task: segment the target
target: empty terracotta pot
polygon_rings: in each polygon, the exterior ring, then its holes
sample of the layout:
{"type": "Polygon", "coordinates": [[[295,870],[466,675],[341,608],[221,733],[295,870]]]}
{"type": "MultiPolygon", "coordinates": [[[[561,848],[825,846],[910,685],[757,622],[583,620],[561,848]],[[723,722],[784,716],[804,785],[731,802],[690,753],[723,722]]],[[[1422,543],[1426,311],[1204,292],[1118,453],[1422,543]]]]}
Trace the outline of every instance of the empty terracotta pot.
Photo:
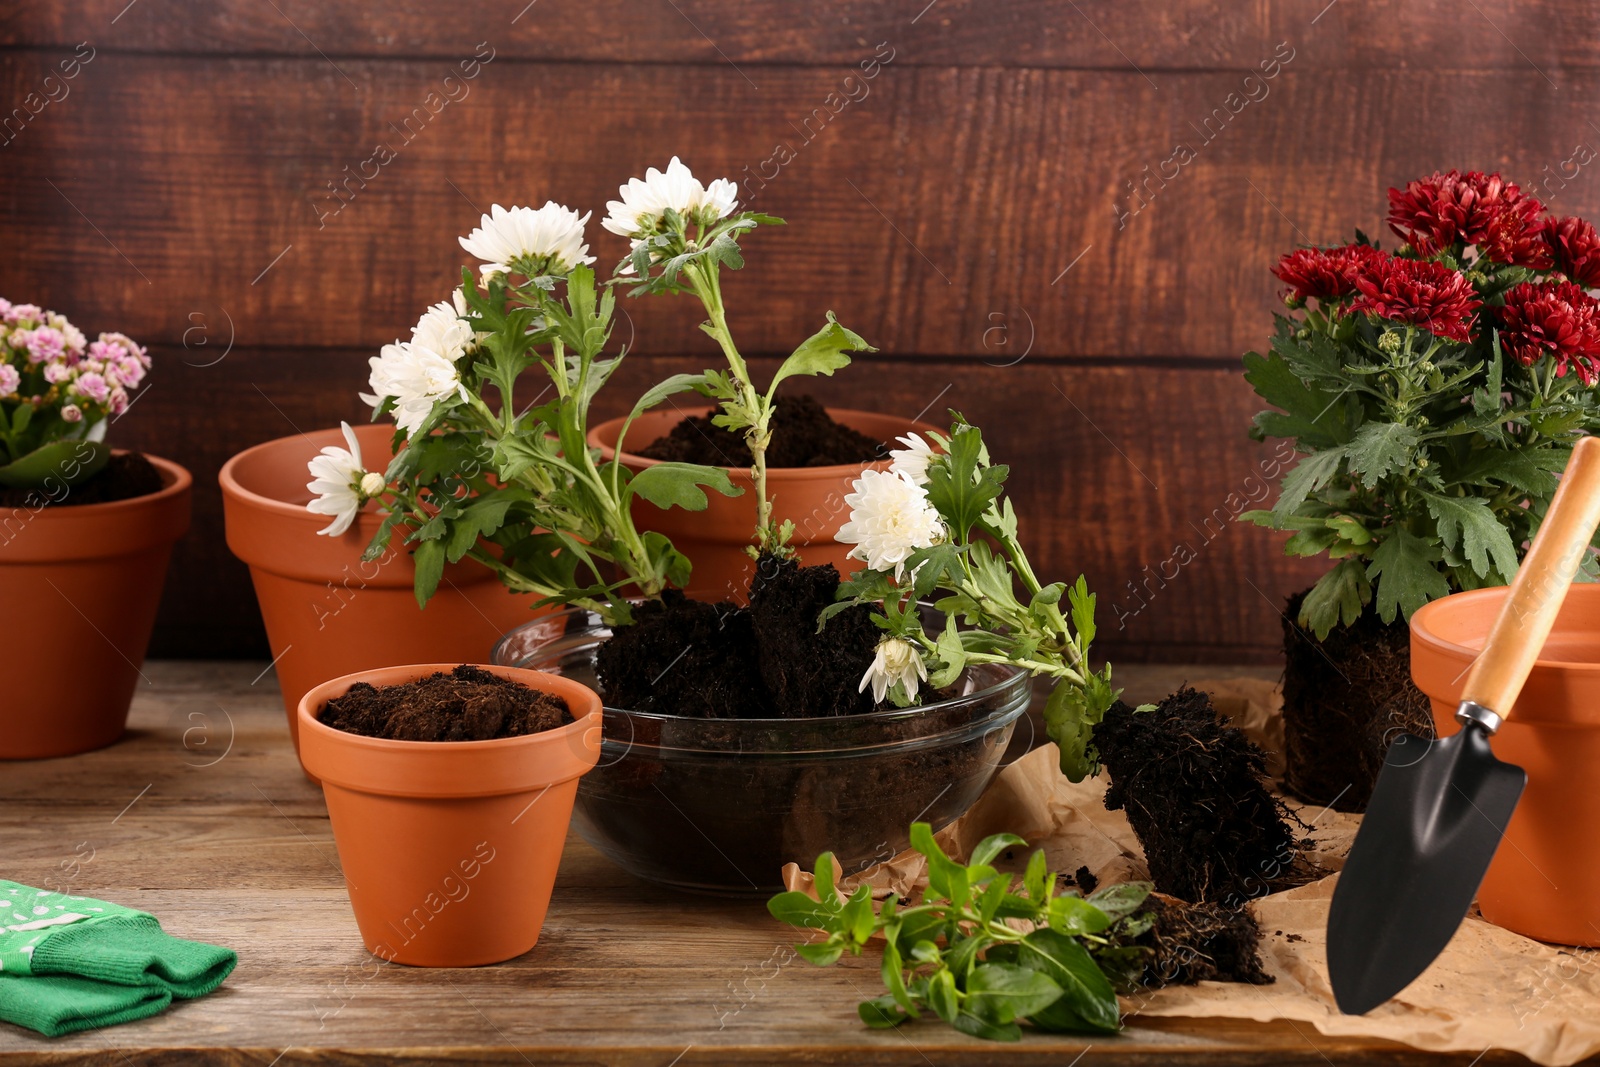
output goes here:
{"type": "MultiPolygon", "coordinates": [[[[402,534],[397,534],[385,555],[366,563],[360,558],[382,522],[373,503],[341,537],[318,536],[329,520],[304,510],[309,500],[307,462],[328,445],[346,446],[341,430],[334,429],[272,440],[235,455],[221,470],[227,542],[232,552],[248,565],[265,624],[292,737],[296,734],[295,712],[302,694],[323,681],[370,668],[420,662],[484,660],[504,632],[533,618],[533,596],[511,594],[489,570],[469,561],[447,567],[438,591],[425,610],[417,607],[413,591],[414,567],[402,534]]],[[[391,426],[373,423],[355,429],[367,467],[382,470],[391,458],[391,426]]]]}
{"type": "Polygon", "coordinates": [[[165,488],[146,496],[96,505],[0,508],[0,600],[10,615],[6,638],[0,642],[0,678],[4,679],[0,711],[0,759],[61,757],[110,745],[122,736],[134,690],[139,683],[173,545],[189,528],[192,477],[181,465],[147,455],[160,472],[165,488]]]}
{"type": "Polygon", "coordinates": [[[578,780],[598,760],[602,703],[595,691],[568,679],[536,671],[489,666],[482,669],[565,699],[575,721],[557,729],[513,738],[462,742],[413,742],[364,737],[324,726],[317,718],[324,705],[359,681],[381,686],[405,683],[456,667],[456,663],[401,666],[361,672],[321,684],[302,697],[298,709],[301,757],[307,770],[321,781],[343,873],[364,945],[381,959],[417,966],[452,967],[494,964],[520,955],[535,946],[544,921],[570,821],[578,780]]]}
{"type": "MultiPolygon", "coordinates": [[[[754,487],[748,468],[729,468],[733,483],[746,491],[739,497],[727,497],[708,491],[709,507],[701,512],[659,508],[642,499],[634,502],[634,520],[640,529],[665,534],[694,564],[688,594],[695,599],[745,601],[755,563],[745,550],[753,541],[756,518],[754,487]]],[[[879,462],[803,468],[769,468],[768,483],[776,520],[795,522],[794,544],[803,565],[833,564],[844,577],[863,564],[847,557],[852,546],[837,543],[835,536],[850,514],[844,499],[865,468],[888,469],[888,459],[879,462]]],[[[895,438],[914,431],[925,436],[936,428],[909,418],[829,407],[828,414],[838,422],[896,449],[895,438]]],[[[710,408],[686,409],[672,408],[644,413],[629,428],[625,446],[642,447],[663,436],[686,417],[706,415],[710,408]]],[[[617,418],[591,429],[589,441],[608,462],[613,456],[624,419],[617,418]]],[[[623,463],[635,472],[660,462],[624,452],[623,463]]]]}
{"type": "MultiPolygon", "coordinates": [[[[1549,638],[1504,726],[1490,740],[1496,757],[1525,769],[1529,782],[1479,892],[1479,905],[1487,921],[1541,941],[1600,947],[1600,792],[1593,783],[1600,770],[1600,584],[1572,584],[1549,638]]],[[[1420,608],[1411,619],[1411,664],[1416,684],[1430,698],[1438,733],[1445,737],[1461,728],[1454,718],[1467,668],[1484,643],[1508,590],[1498,587],[1450,595],[1420,608]]]]}

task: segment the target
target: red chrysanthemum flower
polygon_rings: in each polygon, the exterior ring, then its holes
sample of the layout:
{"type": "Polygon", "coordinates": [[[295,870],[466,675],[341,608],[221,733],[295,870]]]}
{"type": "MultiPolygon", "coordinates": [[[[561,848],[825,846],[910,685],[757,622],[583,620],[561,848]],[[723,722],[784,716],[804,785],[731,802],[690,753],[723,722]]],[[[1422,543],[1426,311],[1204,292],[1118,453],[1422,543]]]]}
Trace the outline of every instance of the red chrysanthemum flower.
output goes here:
{"type": "Polygon", "coordinates": [[[1284,255],[1273,269],[1274,275],[1287,284],[1299,300],[1314,297],[1321,300],[1332,300],[1356,293],[1355,276],[1375,260],[1384,258],[1384,254],[1370,246],[1354,244],[1332,249],[1304,248],[1284,255]]]}
{"type": "Polygon", "coordinates": [[[1541,207],[1537,201],[1530,199],[1504,211],[1489,224],[1479,247],[1483,255],[1493,262],[1542,270],[1549,270],[1554,264],[1552,251],[1545,238],[1545,223],[1538,218],[1541,207]]]}
{"type": "Polygon", "coordinates": [[[1600,236],[1593,225],[1577,216],[1546,220],[1543,229],[1543,237],[1553,256],[1553,266],[1574,282],[1586,288],[1600,288],[1600,236]]]}
{"type": "Polygon", "coordinates": [[[1501,344],[1526,366],[1547,355],[1554,358],[1558,377],[1574,368],[1585,386],[1593,386],[1600,377],[1596,362],[1600,357],[1600,305],[1578,285],[1565,283],[1522,283],[1506,292],[1504,306],[1498,310],[1501,344]]]}
{"type": "Polygon", "coordinates": [[[1522,193],[1519,187],[1496,174],[1488,175],[1474,171],[1465,174],[1452,170],[1410,182],[1404,190],[1390,188],[1389,193],[1390,209],[1387,221],[1393,231],[1423,255],[1432,255],[1460,240],[1469,244],[1480,244],[1488,237],[1490,226],[1508,210],[1521,211],[1530,222],[1544,210],[1539,201],[1522,193]]]}
{"type": "Polygon", "coordinates": [[[1465,276],[1438,263],[1380,256],[1356,276],[1356,285],[1360,295],[1350,304],[1350,310],[1366,312],[1388,319],[1423,327],[1439,337],[1463,343],[1471,342],[1476,310],[1482,303],[1465,276]]]}

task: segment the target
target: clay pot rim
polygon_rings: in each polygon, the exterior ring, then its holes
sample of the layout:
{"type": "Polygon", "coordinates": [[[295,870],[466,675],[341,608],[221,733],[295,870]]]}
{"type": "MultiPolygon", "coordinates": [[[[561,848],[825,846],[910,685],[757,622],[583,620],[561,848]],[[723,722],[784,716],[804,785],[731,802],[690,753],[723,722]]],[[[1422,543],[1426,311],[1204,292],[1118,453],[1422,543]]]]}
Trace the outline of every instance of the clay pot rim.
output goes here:
{"type": "MultiPolygon", "coordinates": [[[[328,521],[327,517],[306,511],[305,504],[296,504],[263,495],[246,488],[239,481],[235,473],[238,466],[258,453],[286,442],[310,438],[314,434],[332,433],[339,444],[344,444],[340,427],[324,427],[310,432],[283,436],[255,444],[232,455],[224,464],[218,473],[218,481],[225,497],[231,497],[251,507],[289,518],[303,519],[309,525],[322,526],[328,521]]],[[[369,520],[374,532],[381,519],[375,507],[369,503],[369,507],[361,512],[352,528],[356,529],[369,520]]],[[[359,431],[368,426],[383,424],[363,424],[352,428],[359,431]]],[[[312,455],[319,455],[322,446],[317,446],[312,455]]]]}
{"type": "MultiPolygon", "coordinates": [[[[66,520],[75,519],[82,520],[110,515],[160,503],[182,495],[193,487],[193,475],[189,470],[177,462],[149,453],[135,453],[144,456],[169,482],[160,489],[154,492],[114,501],[65,507],[57,506],[45,507],[36,514],[34,521],[66,520]]],[[[135,454],[134,450],[114,449],[113,455],[135,454]]]]}
{"type": "MultiPolygon", "coordinates": [[[[463,663],[408,664],[366,669],[323,682],[303,695],[296,710],[302,732],[308,729],[334,744],[383,753],[484,752],[522,747],[559,740],[600,726],[601,704],[599,696],[583,684],[548,672],[490,664],[466,664],[565,699],[574,713],[574,722],[554,729],[511,737],[472,741],[412,741],[370,737],[339,730],[321,723],[316,712],[330,699],[343,694],[355,684],[404,671],[407,680],[416,680],[438,673],[449,673],[463,663]]],[[[392,679],[379,684],[403,684],[392,679]]]]}
{"type": "MultiPolygon", "coordinates": [[[[1428,603],[1413,614],[1409,625],[1413,640],[1435,654],[1468,663],[1476,659],[1482,650],[1444,639],[1427,625],[1434,614],[1444,615],[1478,600],[1498,599],[1508,592],[1508,587],[1497,586],[1455,593],[1428,603]]],[[[1589,675],[1600,675],[1600,661],[1575,661],[1541,658],[1534,662],[1534,668],[1589,675]]],[[[1567,591],[1567,596],[1600,596],[1600,583],[1575,583],[1567,591]]]]}
{"type": "MultiPolygon", "coordinates": [[[[887,470],[892,461],[886,457],[882,460],[815,467],[768,467],[768,481],[793,481],[836,480],[867,469],[887,470]]],[[[617,457],[615,446],[601,439],[603,433],[608,440],[615,436],[607,431],[620,427],[627,417],[623,416],[605,421],[590,430],[587,441],[590,446],[599,448],[604,462],[617,457]]],[[[838,422],[857,417],[873,419],[893,419],[897,417],[879,412],[826,406],[825,411],[838,422]]],[[[631,452],[623,452],[620,459],[628,466],[650,467],[666,461],[643,457],[631,452]]],[[[905,432],[914,432],[925,436],[930,432],[942,432],[939,428],[916,419],[904,419],[905,432]]],[[[718,409],[709,406],[680,409],[683,418],[702,416],[718,409]]],[[[748,472],[748,467],[720,467],[731,472],[748,472]]]]}

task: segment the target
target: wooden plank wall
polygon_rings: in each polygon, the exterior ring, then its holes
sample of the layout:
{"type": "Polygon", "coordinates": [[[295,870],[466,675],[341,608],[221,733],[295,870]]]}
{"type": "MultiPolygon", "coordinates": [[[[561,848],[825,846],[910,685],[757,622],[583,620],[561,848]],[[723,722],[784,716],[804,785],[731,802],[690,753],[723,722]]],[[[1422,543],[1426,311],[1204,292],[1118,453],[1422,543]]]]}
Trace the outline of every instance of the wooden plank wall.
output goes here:
{"type": "MultiPolygon", "coordinates": [[[[178,552],[155,652],[191,656],[261,654],[266,646],[245,572],[224,548],[215,473],[228,454],[260,440],[359,417],[366,358],[448,290],[463,258],[455,241],[491,203],[559,201],[600,211],[619,182],[679,152],[701,176],[731,175],[754,204],[791,222],[748,241],[749,267],[727,283],[733,325],[746,351],[777,356],[812,331],[828,308],[883,350],[817,391],[827,401],[907,413],[955,406],[988,428],[995,452],[1012,466],[1027,538],[1047,575],[1087,573],[1104,604],[1102,652],[1131,659],[1269,660],[1276,655],[1280,602],[1319,570],[1283,559],[1274,536],[1222,521],[1264,493],[1258,469],[1273,456],[1244,437],[1256,401],[1238,374],[1238,356],[1266,336],[1278,287],[1266,269],[1288,247],[1380,230],[1384,188],[1439,167],[1499,168],[1568,213],[1598,210],[1600,10],[1582,1],[1266,0],[1243,6],[1184,0],[823,0],[807,4],[714,0],[399,0],[12,0],[0,25],[0,196],[6,220],[0,295],[62,309],[88,330],[121,329],[154,345],[155,383],[115,430],[118,441],[185,461],[199,484],[195,528],[178,552]]],[[[604,406],[620,411],[648,380],[711,358],[689,301],[629,305],[636,354],[604,406]]],[[[592,223],[591,243],[608,264],[623,246],[592,223]]]]}

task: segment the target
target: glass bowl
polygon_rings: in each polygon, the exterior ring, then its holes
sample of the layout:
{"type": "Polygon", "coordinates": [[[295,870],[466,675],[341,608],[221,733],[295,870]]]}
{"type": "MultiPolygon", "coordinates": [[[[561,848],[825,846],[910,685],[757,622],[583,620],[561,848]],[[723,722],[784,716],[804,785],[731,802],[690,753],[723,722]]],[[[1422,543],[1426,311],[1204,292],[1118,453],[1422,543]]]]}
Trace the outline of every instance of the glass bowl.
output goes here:
{"type": "MultiPolygon", "coordinates": [[[[625,870],[649,881],[698,892],[753,894],[781,889],[781,868],[791,860],[808,869],[820,852],[832,850],[847,874],[886,860],[907,847],[910,823],[921,820],[939,829],[966,811],[992,780],[1007,749],[1014,725],[1030,704],[1031,678],[1020,667],[981,665],[969,669],[955,685],[961,695],[913,708],[807,719],[705,719],[605,707],[602,750],[598,765],[581,779],[573,823],[585,840],[625,870]]],[[[593,612],[567,608],[506,633],[493,652],[492,663],[550,671],[598,688],[594,670],[595,651],[612,633],[593,612]]]]}

